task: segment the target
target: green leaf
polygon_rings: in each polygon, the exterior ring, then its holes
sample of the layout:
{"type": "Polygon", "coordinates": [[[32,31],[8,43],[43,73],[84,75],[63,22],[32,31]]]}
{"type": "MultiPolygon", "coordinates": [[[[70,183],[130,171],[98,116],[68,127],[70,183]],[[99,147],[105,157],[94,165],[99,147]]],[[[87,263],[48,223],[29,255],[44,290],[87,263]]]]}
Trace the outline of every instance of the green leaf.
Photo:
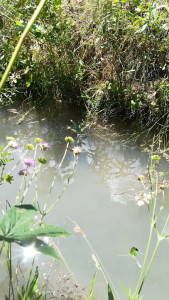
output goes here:
{"type": "Polygon", "coordinates": [[[20,206],[15,206],[8,210],[1,220],[0,225],[3,234],[4,235],[0,236],[0,240],[4,240],[10,243],[14,242],[25,245],[31,243],[36,237],[41,236],[59,237],[62,236],[71,236],[68,232],[63,229],[51,225],[43,224],[39,227],[35,227],[35,222],[37,225],[37,220],[35,219],[35,215],[37,211],[37,209],[32,205],[18,205],[20,206]]]}
{"type": "Polygon", "coordinates": [[[96,278],[96,276],[97,272],[96,272],[93,278],[92,284],[89,296],[89,300],[93,299],[92,298],[93,290],[96,278]]]}
{"type": "Polygon", "coordinates": [[[39,252],[40,252],[45,255],[51,256],[61,261],[62,262],[61,258],[59,256],[56,252],[54,248],[51,246],[50,246],[43,241],[38,239],[36,239],[35,242],[35,249],[39,252]]]}
{"type": "MultiPolygon", "coordinates": [[[[24,298],[26,291],[24,287],[23,285],[22,288],[22,295],[24,298]]],[[[19,294],[19,291],[18,292],[19,294]]]]}
{"type": "Polygon", "coordinates": [[[17,20],[15,21],[16,25],[21,26],[22,26],[23,22],[22,20],[18,21],[20,20],[17,20]]]}
{"type": "Polygon", "coordinates": [[[56,8],[57,7],[61,5],[61,0],[54,0],[54,4],[56,8]]]}
{"type": "Polygon", "coordinates": [[[0,238],[7,241],[8,242],[19,242],[24,241],[28,239],[27,235],[31,236],[30,235],[31,231],[32,220],[35,215],[37,211],[37,209],[32,205],[21,205],[19,206],[15,206],[8,210],[7,211],[5,215],[3,217],[0,223],[0,227],[2,231],[3,235],[0,238]]]}
{"type": "Polygon", "coordinates": [[[139,252],[139,251],[136,247],[132,247],[130,251],[130,255],[133,256],[138,256],[139,252]]]}
{"type": "Polygon", "coordinates": [[[28,298],[29,296],[31,300],[33,296],[36,292],[38,283],[38,278],[39,274],[38,267],[36,267],[36,269],[34,277],[31,283],[30,284],[28,292],[28,298]]]}
{"type": "Polygon", "coordinates": [[[103,24],[102,29],[104,34],[106,31],[107,26],[108,22],[107,21],[103,24]]]}
{"type": "Polygon", "coordinates": [[[9,243],[15,242],[25,247],[25,246],[29,245],[33,243],[36,250],[46,255],[49,255],[60,260],[61,260],[53,247],[50,246],[38,238],[40,236],[47,236],[54,237],[67,236],[71,235],[66,231],[58,227],[52,225],[42,224],[41,226],[35,227],[35,224],[37,224],[37,220],[35,219],[35,215],[37,212],[37,208],[32,205],[18,205],[20,206],[15,206],[9,209],[3,217],[0,223],[0,227],[2,231],[3,235],[0,235],[0,239],[8,242],[9,243]]]}
{"type": "Polygon", "coordinates": [[[3,180],[5,182],[7,182],[11,184],[11,181],[13,181],[13,176],[9,174],[5,174],[3,180]]]}
{"type": "Polygon", "coordinates": [[[129,297],[129,296],[131,292],[132,291],[128,291],[125,286],[121,283],[122,286],[127,296],[129,297]]]}
{"type": "Polygon", "coordinates": [[[158,155],[153,155],[152,158],[152,160],[160,160],[160,156],[158,155]]]}
{"type": "Polygon", "coordinates": [[[142,32],[146,29],[149,24],[149,20],[146,20],[144,24],[140,30],[140,32],[142,32]]]}
{"type": "Polygon", "coordinates": [[[108,286],[108,300],[115,300],[111,289],[109,283],[108,286]]]}
{"type": "Polygon", "coordinates": [[[70,236],[71,234],[66,231],[65,230],[58,227],[56,227],[52,225],[43,224],[37,228],[31,230],[34,230],[31,232],[32,236],[41,236],[56,237],[60,237],[62,236],[67,237],[65,236],[70,236]]]}
{"type": "MultiPolygon", "coordinates": [[[[35,298],[34,299],[34,300],[38,300],[41,299],[42,300],[42,298],[41,298],[43,294],[41,293],[40,295],[35,298]]],[[[30,299],[29,299],[27,300],[32,300],[30,299]]],[[[44,299],[44,298],[43,297],[43,299],[44,299]]]]}

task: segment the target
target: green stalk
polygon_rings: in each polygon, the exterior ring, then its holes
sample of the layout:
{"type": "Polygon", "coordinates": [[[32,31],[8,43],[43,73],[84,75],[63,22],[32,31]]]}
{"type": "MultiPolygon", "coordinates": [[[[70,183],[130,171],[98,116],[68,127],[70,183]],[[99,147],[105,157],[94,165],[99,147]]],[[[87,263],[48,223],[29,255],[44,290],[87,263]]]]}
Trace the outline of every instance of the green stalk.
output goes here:
{"type": "Polygon", "coordinates": [[[25,180],[25,174],[22,179],[21,186],[20,184],[19,190],[16,196],[15,206],[16,204],[17,206],[18,199],[19,201],[21,191],[25,180]]]}
{"type": "MultiPolygon", "coordinates": [[[[141,291],[145,280],[147,276],[152,263],[156,252],[159,245],[159,239],[157,245],[155,249],[149,265],[147,270],[144,276],[143,281],[142,278],[145,267],[145,263],[146,265],[147,258],[149,251],[151,240],[152,234],[156,219],[155,216],[156,205],[156,201],[158,181],[158,177],[157,176],[156,183],[156,193],[154,201],[153,200],[153,194],[152,197],[152,213],[150,229],[149,237],[147,245],[146,252],[142,268],[141,272],[136,289],[134,295],[134,300],[137,295],[137,290],[139,295],[141,291]],[[140,281],[142,280],[142,282],[140,281]],[[140,284],[141,282],[141,286],[140,284]],[[140,285],[140,289],[139,287],[140,285]]],[[[152,193],[153,176],[151,172],[152,170],[152,159],[151,162],[151,170],[149,170],[150,181],[151,185],[151,191],[152,193]]]]}
{"type": "Polygon", "coordinates": [[[141,284],[140,287],[138,294],[138,296],[141,292],[144,282],[146,279],[149,272],[151,266],[154,259],[155,255],[160,243],[165,237],[163,237],[163,234],[167,225],[169,220],[169,216],[168,216],[162,231],[160,236],[158,237],[158,241],[155,248],[150,262],[146,272],[143,279],[141,284]]]}
{"type": "MultiPolygon", "coordinates": [[[[55,172],[52,183],[50,187],[48,195],[46,200],[44,206],[43,210],[42,215],[46,215],[45,211],[50,197],[52,192],[52,190],[54,186],[55,181],[57,177],[59,169],[60,169],[66,156],[69,144],[70,143],[67,143],[65,151],[61,161],[58,167],[55,172]]],[[[61,198],[59,197],[58,197],[59,199],[54,202],[56,202],[61,198]]],[[[53,208],[53,205],[52,206],[53,208]]],[[[51,208],[50,209],[51,211],[51,208]]],[[[49,213],[49,210],[48,211],[49,213]]]]}
{"type": "Polygon", "coordinates": [[[62,191],[55,201],[54,202],[46,212],[44,211],[46,210],[43,211],[42,218],[50,212],[58,201],[59,201],[62,196],[67,188],[74,173],[76,166],[77,162],[75,156],[74,159],[74,164],[72,169],[71,169],[69,177],[67,178],[67,182],[64,187],[62,191]]]}
{"type": "MultiPolygon", "coordinates": [[[[38,183],[37,176],[40,170],[41,166],[41,164],[39,164],[37,172],[35,172],[35,186],[36,196],[36,200],[40,214],[42,214],[39,203],[38,194],[38,183]]],[[[34,199],[33,202],[34,204],[34,199]]]]}
{"type": "Polygon", "coordinates": [[[16,46],[11,58],[5,71],[0,82],[0,92],[4,84],[5,83],[9,73],[15,61],[19,51],[23,43],[24,39],[29,32],[31,27],[40,13],[46,1],[47,0],[41,0],[35,11],[27,25],[18,42],[17,46],[16,46]]]}
{"type": "Polygon", "coordinates": [[[27,187],[24,191],[22,198],[20,202],[20,204],[22,204],[27,193],[32,182],[35,175],[35,171],[36,172],[35,170],[29,182],[27,187]]]}
{"type": "Polygon", "coordinates": [[[153,228],[153,224],[151,224],[149,236],[147,247],[145,256],[141,272],[139,279],[134,295],[133,299],[135,299],[135,298],[137,294],[137,292],[139,288],[142,277],[144,270],[147,259],[148,254],[151,240],[153,228]]]}
{"type": "Polygon", "coordinates": [[[12,276],[12,261],[11,248],[11,244],[7,243],[6,244],[6,250],[7,260],[7,264],[9,276],[9,298],[10,300],[11,288],[12,290],[13,300],[15,300],[14,291],[12,279],[13,279],[12,276]]]}
{"type": "Polygon", "coordinates": [[[23,159],[27,153],[29,151],[27,150],[26,150],[21,158],[20,160],[19,158],[19,160],[13,167],[9,173],[10,175],[14,170],[19,164],[23,159]]]}
{"type": "Polygon", "coordinates": [[[158,239],[158,241],[156,245],[155,249],[151,258],[151,260],[148,267],[143,279],[138,292],[138,294],[139,296],[143,287],[143,285],[146,279],[148,274],[153,261],[157,250],[159,246],[161,239],[158,239]]]}

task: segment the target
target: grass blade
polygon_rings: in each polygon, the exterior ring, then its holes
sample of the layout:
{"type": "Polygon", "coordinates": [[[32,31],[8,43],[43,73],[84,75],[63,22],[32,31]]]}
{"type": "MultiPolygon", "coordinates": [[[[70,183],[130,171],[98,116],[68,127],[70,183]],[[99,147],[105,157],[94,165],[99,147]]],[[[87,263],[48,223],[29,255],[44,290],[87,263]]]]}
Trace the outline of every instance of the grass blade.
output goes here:
{"type": "Polygon", "coordinates": [[[108,300],[115,300],[111,289],[109,283],[108,286],[108,300]]]}
{"type": "Polygon", "coordinates": [[[93,278],[92,284],[89,296],[89,300],[93,299],[92,298],[93,290],[96,278],[96,276],[97,272],[96,272],[93,278]]]}

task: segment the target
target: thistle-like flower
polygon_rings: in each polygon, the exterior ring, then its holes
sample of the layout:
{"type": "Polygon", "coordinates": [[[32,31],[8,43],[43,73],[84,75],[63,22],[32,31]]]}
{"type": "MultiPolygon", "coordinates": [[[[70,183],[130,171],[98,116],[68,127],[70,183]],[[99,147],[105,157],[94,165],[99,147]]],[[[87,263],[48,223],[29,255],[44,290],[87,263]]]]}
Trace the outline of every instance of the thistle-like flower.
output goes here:
{"type": "Polygon", "coordinates": [[[36,164],[32,158],[27,158],[23,160],[24,164],[28,166],[29,167],[35,167],[36,164]]]}
{"type": "Polygon", "coordinates": [[[77,155],[81,153],[82,152],[82,148],[78,146],[76,146],[72,149],[74,154],[77,155]]]}
{"type": "Polygon", "coordinates": [[[18,172],[19,175],[23,175],[26,176],[30,174],[28,170],[27,169],[23,169],[18,172]]]}
{"type": "Polygon", "coordinates": [[[47,152],[45,151],[49,150],[50,147],[48,143],[44,142],[42,142],[38,144],[40,146],[40,150],[43,151],[47,152]]]}
{"type": "Polygon", "coordinates": [[[8,145],[12,148],[14,149],[18,149],[18,145],[14,140],[10,140],[12,141],[9,141],[8,145]]]}

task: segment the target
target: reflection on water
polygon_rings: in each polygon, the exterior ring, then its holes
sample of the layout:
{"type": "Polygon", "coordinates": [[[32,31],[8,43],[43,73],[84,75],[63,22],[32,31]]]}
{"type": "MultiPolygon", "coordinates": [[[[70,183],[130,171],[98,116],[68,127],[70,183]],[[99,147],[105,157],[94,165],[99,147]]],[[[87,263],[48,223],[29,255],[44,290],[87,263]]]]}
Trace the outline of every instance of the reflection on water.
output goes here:
{"type": "MultiPolygon", "coordinates": [[[[134,198],[140,191],[140,184],[137,180],[138,175],[142,174],[146,168],[147,160],[147,154],[143,153],[135,146],[126,143],[124,137],[99,126],[90,131],[87,139],[80,136],[76,139],[76,144],[82,147],[83,151],[79,158],[77,169],[69,186],[53,211],[45,217],[45,222],[65,229],[72,233],[72,237],[65,239],[55,239],[55,243],[61,250],[76,280],[70,284],[74,287],[72,293],[76,293],[77,280],[87,297],[88,296],[95,271],[95,263],[92,258],[92,252],[83,236],[78,231],[74,232],[74,222],[78,224],[83,231],[97,253],[119,294],[121,299],[127,299],[120,283],[121,282],[128,288],[135,289],[140,270],[138,265],[131,257],[127,255],[132,247],[137,247],[144,255],[149,229],[149,220],[146,206],[138,207],[134,198]]],[[[65,148],[65,135],[76,135],[66,128],[70,123],[70,119],[77,118],[71,112],[51,118],[42,115],[38,116],[35,111],[31,114],[30,119],[26,119],[21,125],[17,125],[15,119],[9,120],[11,113],[2,108],[1,113],[0,132],[1,144],[5,144],[6,136],[14,136],[21,147],[16,152],[15,157],[16,161],[22,156],[26,143],[34,143],[34,138],[39,137],[50,144],[50,149],[46,154],[49,165],[44,165],[38,179],[38,194],[40,206],[43,207],[56,168],[59,164],[63,156],[65,148]]],[[[169,271],[165,266],[165,260],[159,251],[160,258],[155,259],[154,270],[150,275],[144,289],[145,300],[151,299],[156,300],[160,297],[167,299],[168,295],[167,291],[169,271]],[[158,278],[162,271],[164,278],[158,278]]],[[[68,265],[61,276],[58,270],[58,263],[41,255],[37,255],[36,260],[40,267],[40,277],[42,282],[50,271],[50,283],[55,297],[65,290],[69,280],[63,278],[68,270],[68,265]],[[57,291],[59,279],[62,288],[57,291]]],[[[50,200],[49,205],[55,201],[62,190],[72,167],[72,153],[69,152],[58,175],[50,200]]],[[[7,200],[13,205],[20,183],[17,173],[17,167],[14,173],[15,183],[10,185],[6,183],[1,186],[1,202],[4,208],[7,200]]],[[[99,300],[107,299],[102,281],[98,274],[95,289],[95,298],[99,300]]],[[[35,196],[35,190],[32,186],[26,197],[25,202],[31,202],[35,196]]],[[[14,255],[18,255],[18,247],[14,246],[14,255]]],[[[139,256],[139,264],[143,263],[143,256],[139,256]]],[[[71,287],[64,292],[67,298],[71,287]]]]}

